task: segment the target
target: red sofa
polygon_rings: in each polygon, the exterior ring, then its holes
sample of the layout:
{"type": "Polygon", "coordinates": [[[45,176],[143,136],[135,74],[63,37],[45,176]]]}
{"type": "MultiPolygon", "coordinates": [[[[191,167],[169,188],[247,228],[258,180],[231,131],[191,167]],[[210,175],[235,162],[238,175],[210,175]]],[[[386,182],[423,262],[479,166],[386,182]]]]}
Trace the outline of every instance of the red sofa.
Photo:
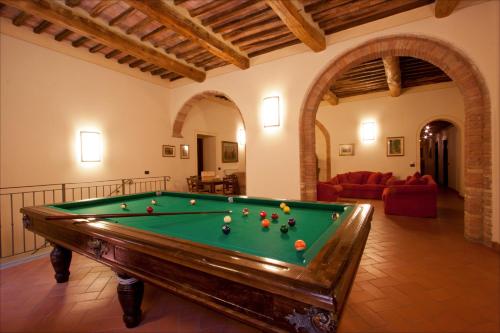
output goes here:
{"type": "Polygon", "coordinates": [[[406,181],[397,181],[383,191],[384,210],[386,215],[398,215],[420,217],[437,217],[437,185],[430,175],[420,176],[417,172],[414,176],[408,177],[406,181]]]}
{"type": "Polygon", "coordinates": [[[392,182],[396,179],[392,176],[392,172],[386,173],[363,171],[357,171],[337,175],[327,182],[318,182],[317,187],[317,198],[321,201],[334,201],[339,197],[374,199],[381,199],[383,190],[392,182]]]}

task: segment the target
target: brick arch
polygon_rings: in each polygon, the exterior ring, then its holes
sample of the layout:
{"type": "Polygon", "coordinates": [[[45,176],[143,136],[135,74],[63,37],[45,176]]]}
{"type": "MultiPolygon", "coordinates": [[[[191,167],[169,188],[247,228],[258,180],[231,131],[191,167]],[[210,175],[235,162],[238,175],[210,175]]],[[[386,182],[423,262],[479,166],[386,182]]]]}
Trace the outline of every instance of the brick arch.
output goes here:
{"type": "Polygon", "coordinates": [[[465,227],[464,234],[467,239],[491,245],[492,227],[492,200],[491,196],[492,178],[491,125],[491,115],[489,93],[483,78],[471,60],[459,50],[450,44],[441,40],[413,35],[398,35],[377,38],[363,43],[335,58],[315,79],[306,95],[301,111],[299,128],[300,132],[300,164],[301,196],[303,200],[316,200],[315,138],[314,134],[316,113],[323,96],[330,85],[351,67],[369,60],[385,56],[411,56],[425,60],[442,69],[457,85],[464,99],[465,120],[464,129],[464,145],[465,163],[464,167],[465,185],[465,227]]]}
{"type": "Polygon", "coordinates": [[[192,108],[197,102],[217,95],[226,97],[235,107],[240,114],[244,128],[246,128],[243,117],[236,103],[224,93],[217,91],[212,90],[199,93],[193,96],[185,102],[177,114],[173,126],[172,137],[183,138],[182,134],[182,130],[187,116],[192,108]]]}
{"type": "Polygon", "coordinates": [[[317,120],[316,119],[315,124],[324,136],[325,137],[326,145],[326,178],[328,181],[331,177],[331,146],[330,135],[327,128],[319,121],[317,120]]]}

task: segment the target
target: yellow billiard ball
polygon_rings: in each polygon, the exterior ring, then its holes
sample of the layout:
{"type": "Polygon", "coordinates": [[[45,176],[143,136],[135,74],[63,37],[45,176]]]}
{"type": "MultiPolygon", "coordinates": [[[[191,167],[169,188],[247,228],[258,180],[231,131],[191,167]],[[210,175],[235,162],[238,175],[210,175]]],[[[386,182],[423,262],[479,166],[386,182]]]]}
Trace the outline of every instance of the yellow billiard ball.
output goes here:
{"type": "Polygon", "coordinates": [[[281,202],[279,206],[281,209],[285,209],[283,208],[287,206],[286,205],[284,202],[281,202]]]}
{"type": "Polygon", "coordinates": [[[290,212],[290,207],[289,206],[285,206],[283,209],[283,212],[287,214],[291,213],[290,212]]]}

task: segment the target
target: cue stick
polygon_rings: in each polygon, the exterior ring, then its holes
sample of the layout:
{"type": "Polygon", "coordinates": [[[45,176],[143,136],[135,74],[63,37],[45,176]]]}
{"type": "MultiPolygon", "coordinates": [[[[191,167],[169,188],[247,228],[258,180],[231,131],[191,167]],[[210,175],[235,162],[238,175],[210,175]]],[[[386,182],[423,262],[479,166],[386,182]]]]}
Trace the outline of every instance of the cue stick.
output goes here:
{"type": "Polygon", "coordinates": [[[185,215],[192,214],[230,214],[233,212],[230,210],[222,210],[218,211],[205,211],[183,212],[175,212],[143,213],[126,213],[104,214],[86,214],[64,215],[57,215],[49,216],[45,217],[45,220],[56,220],[79,219],[90,219],[109,218],[132,217],[155,216],[185,215]]]}

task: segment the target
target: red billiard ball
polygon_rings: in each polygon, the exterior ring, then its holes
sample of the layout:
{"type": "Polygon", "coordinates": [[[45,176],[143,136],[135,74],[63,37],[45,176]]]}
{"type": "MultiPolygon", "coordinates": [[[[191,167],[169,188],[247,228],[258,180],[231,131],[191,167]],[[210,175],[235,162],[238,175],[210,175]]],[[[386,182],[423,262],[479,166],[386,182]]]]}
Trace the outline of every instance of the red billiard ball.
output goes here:
{"type": "Polygon", "coordinates": [[[268,228],[270,224],[270,221],[267,219],[263,219],[261,223],[262,227],[264,228],[268,228]]]}
{"type": "Polygon", "coordinates": [[[153,207],[149,206],[148,206],[146,210],[148,214],[149,212],[149,214],[153,213],[153,207]]]}
{"type": "Polygon", "coordinates": [[[262,219],[264,219],[267,215],[267,213],[265,211],[261,211],[259,214],[262,219]]]}
{"type": "Polygon", "coordinates": [[[302,240],[297,240],[294,245],[296,250],[298,251],[302,251],[306,249],[306,243],[302,240]]]}
{"type": "Polygon", "coordinates": [[[279,215],[275,213],[273,213],[272,212],[271,217],[273,220],[277,220],[279,217],[279,215]]]}

